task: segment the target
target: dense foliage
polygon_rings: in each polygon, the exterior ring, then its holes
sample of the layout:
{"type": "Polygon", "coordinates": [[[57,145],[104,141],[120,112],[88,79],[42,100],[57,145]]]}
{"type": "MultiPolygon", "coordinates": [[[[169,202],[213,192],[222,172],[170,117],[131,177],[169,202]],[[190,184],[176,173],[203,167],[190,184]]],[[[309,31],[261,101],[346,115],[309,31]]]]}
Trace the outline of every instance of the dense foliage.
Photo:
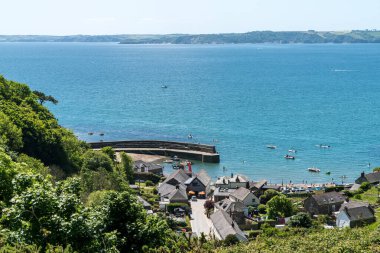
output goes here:
{"type": "Polygon", "coordinates": [[[166,219],[156,215],[148,215],[128,185],[134,179],[132,158],[125,154],[121,154],[121,161],[117,163],[114,151],[108,147],[98,151],[90,150],[69,131],[60,126],[55,118],[42,104],[46,101],[54,102],[53,98],[40,92],[33,92],[25,85],[6,80],[0,76],[0,229],[0,252],[32,252],[114,252],[135,252],[150,251],[163,248],[169,252],[180,252],[177,248],[183,251],[189,248],[182,246],[184,238],[177,236],[169,227],[166,219]],[[61,171],[63,175],[57,176],[57,171],[61,171]]]}
{"type": "Polygon", "coordinates": [[[21,152],[38,159],[47,165],[57,164],[68,172],[78,171],[81,165],[79,156],[85,151],[86,145],[75,137],[73,133],[60,126],[55,118],[44,106],[40,104],[40,98],[34,93],[26,85],[7,80],[0,75],[0,130],[2,130],[0,135],[2,142],[10,149],[17,152],[21,152]]]}

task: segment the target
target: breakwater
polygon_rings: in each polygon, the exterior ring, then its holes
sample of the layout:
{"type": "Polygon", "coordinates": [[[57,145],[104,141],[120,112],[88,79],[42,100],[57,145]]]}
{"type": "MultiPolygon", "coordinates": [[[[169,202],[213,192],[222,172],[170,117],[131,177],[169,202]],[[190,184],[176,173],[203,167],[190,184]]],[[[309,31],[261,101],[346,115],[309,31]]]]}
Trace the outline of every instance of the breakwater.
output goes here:
{"type": "Polygon", "coordinates": [[[92,142],[88,143],[92,149],[99,149],[108,146],[112,147],[117,152],[123,151],[131,153],[144,154],[154,155],[169,156],[176,156],[180,158],[187,159],[196,160],[209,163],[220,163],[220,158],[219,154],[216,150],[216,147],[212,145],[190,143],[186,142],[174,142],[170,141],[150,140],[135,140],[131,141],[114,141],[92,142]]]}

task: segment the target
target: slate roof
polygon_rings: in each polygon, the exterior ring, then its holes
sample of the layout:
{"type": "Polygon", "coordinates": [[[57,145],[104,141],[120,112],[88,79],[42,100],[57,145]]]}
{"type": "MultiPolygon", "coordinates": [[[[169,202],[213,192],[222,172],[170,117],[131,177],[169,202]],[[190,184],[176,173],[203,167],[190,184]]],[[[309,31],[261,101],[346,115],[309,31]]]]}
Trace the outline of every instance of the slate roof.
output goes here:
{"type": "Polygon", "coordinates": [[[186,180],[190,178],[190,176],[186,174],[184,170],[182,169],[178,169],[167,177],[162,184],[168,183],[173,185],[177,185],[179,183],[184,183],[186,180]]]}
{"type": "Polygon", "coordinates": [[[236,189],[236,191],[232,192],[230,196],[234,197],[239,200],[244,201],[247,196],[251,193],[250,190],[247,189],[243,187],[239,187],[241,188],[236,189]]]}
{"type": "Polygon", "coordinates": [[[210,185],[211,179],[205,170],[201,170],[197,175],[197,177],[206,187],[209,183],[210,185]]]}
{"type": "Polygon", "coordinates": [[[145,162],[141,160],[138,160],[134,162],[134,170],[140,172],[147,172],[161,170],[162,172],[163,167],[160,165],[155,164],[153,163],[145,162]]]}
{"type": "Polygon", "coordinates": [[[217,209],[222,210],[228,213],[233,212],[243,212],[245,207],[243,203],[239,202],[235,202],[227,198],[225,199],[224,199],[215,203],[214,206],[217,209]]]}
{"type": "Polygon", "coordinates": [[[365,174],[365,176],[364,176],[370,184],[371,183],[376,183],[380,182],[380,172],[375,172],[373,173],[365,174]]]}
{"type": "Polygon", "coordinates": [[[187,179],[184,183],[186,185],[191,184],[194,179],[197,178],[198,178],[199,181],[205,186],[209,185],[211,181],[211,179],[208,175],[203,169],[201,172],[192,177],[187,179]]]}
{"type": "Polygon", "coordinates": [[[327,193],[312,195],[311,198],[312,198],[316,201],[318,205],[322,205],[338,203],[343,203],[345,200],[345,196],[338,192],[327,192],[327,193]]]}
{"type": "MultiPolygon", "coordinates": [[[[176,189],[176,185],[166,184],[168,183],[162,183],[158,188],[158,193],[159,193],[161,197],[163,197],[171,193],[172,192],[176,189]]],[[[177,185],[181,188],[181,189],[186,190],[186,187],[182,184],[177,185]]]]}
{"type": "Polygon", "coordinates": [[[229,235],[231,234],[237,236],[239,240],[247,241],[245,234],[241,231],[239,227],[226,212],[222,210],[218,210],[210,216],[211,222],[212,220],[213,225],[217,232],[223,240],[229,235]]]}
{"type": "Polygon", "coordinates": [[[236,175],[232,177],[229,179],[229,182],[235,183],[236,182],[248,182],[248,179],[245,177],[240,175],[236,175]]]}
{"type": "Polygon", "coordinates": [[[216,188],[213,194],[215,196],[228,196],[226,197],[231,196],[229,195],[235,191],[237,190],[235,189],[231,189],[219,187],[217,188],[216,188]]]}
{"type": "Polygon", "coordinates": [[[138,201],[145,207],[143,208],[151,208],[151,204],[149,203],[144,199],[140,196],[137,196],[138,201]]]}
{"type": "Polygon", "coordinates": [[[267,185],[267,180],[260,180],[262,181],[254,182],[250,182],[250,188],[254,188],[253,187],[257,189],[261,189],[266,183],[267,185]]]}
{"type": "Polygon", "coordinates": [[[176,189],[170,193],[167,197],[171,202],[183,201],[187,201],[188,199],[187,195],[186,190],[180,187],[181,188],[176,189]]]}
{"type": "Polygon", "coordinates": [[[351,222],[352,221],[356,221],[370,219],[374,217],[374,211],[370,205],[368,203],[364,202],[351,201],[346,203],[345,203],[341,206],[340,211],[344,211],[347,215],[351,222]]]}

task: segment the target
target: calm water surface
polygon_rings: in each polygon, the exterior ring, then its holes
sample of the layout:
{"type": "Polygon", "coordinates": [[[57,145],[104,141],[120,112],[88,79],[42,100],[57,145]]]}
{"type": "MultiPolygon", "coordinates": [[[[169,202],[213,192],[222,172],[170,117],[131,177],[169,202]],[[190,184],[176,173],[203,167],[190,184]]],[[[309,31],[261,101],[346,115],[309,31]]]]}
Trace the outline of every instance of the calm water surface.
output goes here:
{"type": "Polygon", "coordinates": [[[195,169],[206,168],[212,177],[233,172],[244,174],[254,180],[265,178],[274,182],[288,181],[299,182],[306,180],[313,182],[340,181],[342,176],[347,176],[346,181],[352,181],[362,170],[369,171],[368,162],[372,167],[380,164],[380,44],[334,45],[329,44],[317,45],[122,45],[107,43],[0,43],[0,73],[7,78],[28,84],[33,88],[54,96],[61,102],[56,106],[49,106],[62,125],[71,129],[83,140],[158,139],[185,141],[190,132],[194,137],[193,141],[216,145],[221,157],[219,165],[195,163],[195,169]],[[297,149],[296,160],[292,161],[283,158],[289,148],[297,149]],[[307,167],[320,167],[322,172],[318,174],[307,173],[307,167]],[[88,136],[88,132],[104,132],[105,136],[88,136]],[[330,149],[319,149],[318,144],[332,145],[330,149]],[[266,149],[267,144],[277,145],[277,150],[266,149]],[[162,89],[160,85],[167,85],[168,89],[162,89]],[[326,171],[331,171],[331,176],[325,175],[326,171]],[[223,172],[223,165],[228,171],[223,172]]]}

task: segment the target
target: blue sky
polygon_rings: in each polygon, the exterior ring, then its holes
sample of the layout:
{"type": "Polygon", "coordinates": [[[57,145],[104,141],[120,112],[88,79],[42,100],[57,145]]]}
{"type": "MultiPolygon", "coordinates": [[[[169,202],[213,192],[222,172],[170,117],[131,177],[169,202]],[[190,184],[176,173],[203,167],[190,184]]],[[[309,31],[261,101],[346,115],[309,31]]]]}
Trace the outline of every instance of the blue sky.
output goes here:
{"type": "Polygon", "coordinates": [[[340,30],[363,29],[380,29],[380,0],[234,0],[129,0],[15,0],[7,1],[3,0],[1,4],[0,27],[0,34],[46,34],[57,35],[80,34],[133,34],[196,33],[246,32],[256,30],[271,30],[278,31],[301,30],[340,30]]]}

